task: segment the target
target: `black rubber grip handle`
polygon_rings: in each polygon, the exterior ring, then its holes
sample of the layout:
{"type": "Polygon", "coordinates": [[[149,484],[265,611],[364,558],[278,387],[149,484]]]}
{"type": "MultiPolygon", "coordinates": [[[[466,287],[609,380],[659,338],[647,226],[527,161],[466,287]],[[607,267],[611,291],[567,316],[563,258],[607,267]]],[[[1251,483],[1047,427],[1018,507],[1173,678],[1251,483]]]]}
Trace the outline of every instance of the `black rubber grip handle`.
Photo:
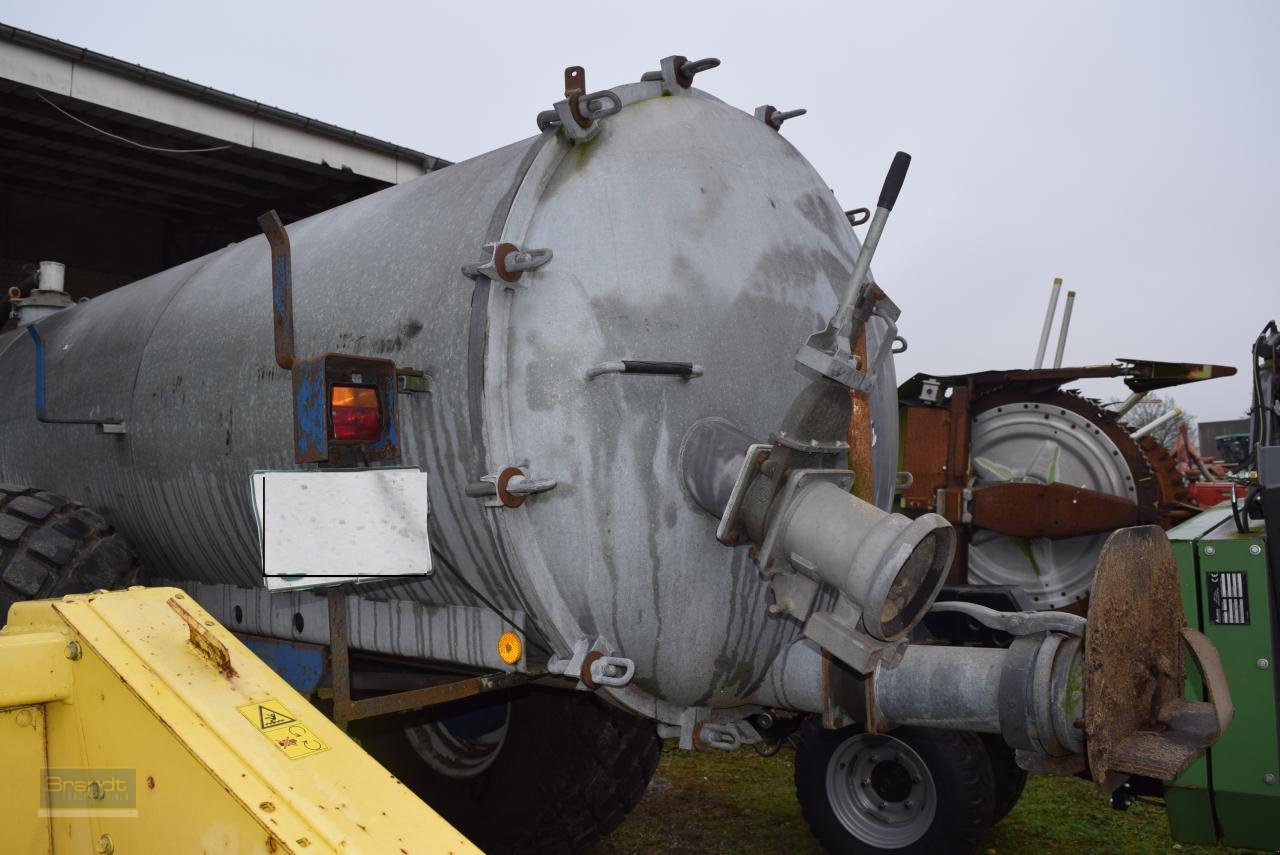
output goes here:
{"type": "Polygon", "coordinates": [[[878,207],[888,210],[892,210],[902,186],[911,161],[911,156],[904,152],[898,151],[895,156],[886,177],[878,202],[878,207]]]}
{"type": "Polygon", "coordinates": [[[693,364],[686,362],[674,362],[623,360],[624,373],[682,376],[688,378],[693,374],[693,364]]]}

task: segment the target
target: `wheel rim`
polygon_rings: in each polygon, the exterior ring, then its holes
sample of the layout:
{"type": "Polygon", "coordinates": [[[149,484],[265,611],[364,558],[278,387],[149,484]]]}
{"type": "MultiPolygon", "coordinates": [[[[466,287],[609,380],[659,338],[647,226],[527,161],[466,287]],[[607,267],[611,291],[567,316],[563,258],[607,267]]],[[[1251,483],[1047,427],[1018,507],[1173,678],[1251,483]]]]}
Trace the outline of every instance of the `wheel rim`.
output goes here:
{"type": "Polygon", "coordinates": [[[936,789],[927,765],[909,745],[892,737],[870,734],[857,734],[842,742],[833,753],[828,763],[826,779],[828,799],[835,815],[849,833],[866,844],[885,849],[901,848],[919,840],[931,828],[937,809],[936,789]]]}
{"type": "Polygon", "coordinates": [[[499,756],[508,731],[510,716],[510,705],[504,703],[499,725],[481,734],[452,720],[425,723],[405,728],[405,734],[415,753],[435,771],[452,779],[468,779],[478,776],[488,769],[499,756]]]}

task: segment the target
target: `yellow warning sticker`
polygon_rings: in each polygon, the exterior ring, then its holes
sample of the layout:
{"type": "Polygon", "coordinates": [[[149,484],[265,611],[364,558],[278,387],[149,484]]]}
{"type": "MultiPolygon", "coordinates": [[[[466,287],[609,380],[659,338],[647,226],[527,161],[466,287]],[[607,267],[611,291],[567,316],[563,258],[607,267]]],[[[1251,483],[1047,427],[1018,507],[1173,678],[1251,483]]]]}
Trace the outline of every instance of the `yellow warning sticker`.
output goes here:
{"type": "Polygon", "coordinates": [[[277,699],[268,699],[237,708],[245,718],[267,737],[290,759],[297,759],[327,750],[329,746],[292,715],[277,699]]]}

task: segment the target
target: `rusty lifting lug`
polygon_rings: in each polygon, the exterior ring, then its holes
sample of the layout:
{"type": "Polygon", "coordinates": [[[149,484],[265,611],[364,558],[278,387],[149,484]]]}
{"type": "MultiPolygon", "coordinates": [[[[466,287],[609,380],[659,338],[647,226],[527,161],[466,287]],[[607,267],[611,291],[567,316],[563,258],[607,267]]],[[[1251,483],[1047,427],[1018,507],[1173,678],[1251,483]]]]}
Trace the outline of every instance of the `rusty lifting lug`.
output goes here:
{"type": "Polygon", "coordinates": [[[755,118],[761,121],[778,132],[786,120],[807,114],[807,109],[803,108],[783,112],[778,110],[772,105],[765,104],[756,108],[754,114],[755,118]]]}
{"type": "Polygon", "coordinates": [[[708,58],[692,61],[681,55],[671,55],[660,60],[660,70],[643,73],[641,82],[662,82],[663,94],[670,95],[679,94],[691,87],[696,74],[718,67],[721,63],[718,58],[708,58]]]}
{"type": "Polygon", "coordinates": [[[509,285],[517,283],[521,279],[523,272],[537,270],[553,259],[552,249],[545,248],[522,250],[514,244],[489,242],[482,246],[488,257],[485,261],[475,264],[470,264],[462,266],[462,273],[472,279],[482,275],[496,282],[509,285]]]}
{"type": "Polygon", "coordinates": [[[571,143],[587,142],[598,133],[601,126],[599,120],[617,113],[622,109],[622,102],[619,96],[610,90],[601,90],[587,95],[585,69],[580,66],[570,66],[564,70],[564,99],[553,105],[553,109],[541,112],[537,118],[538,129],[545,132],[557,128],[562,128],[571,143]]]}

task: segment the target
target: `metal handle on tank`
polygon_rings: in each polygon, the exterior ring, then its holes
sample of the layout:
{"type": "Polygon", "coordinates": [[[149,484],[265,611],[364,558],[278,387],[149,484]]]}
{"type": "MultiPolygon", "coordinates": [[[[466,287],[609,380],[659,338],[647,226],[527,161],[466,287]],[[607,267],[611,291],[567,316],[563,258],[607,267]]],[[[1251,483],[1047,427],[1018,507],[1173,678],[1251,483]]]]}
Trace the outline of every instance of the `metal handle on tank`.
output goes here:
{"type": "Polygon", "coordinates": [[[589,381],[600,375],[615,373],[620,374],[655,375],[675,376],[686,380],[704,375],[703,367],[692,363],[682,362],[623,360],[600,363],[589,368],[585,377],[589,381]]]}

